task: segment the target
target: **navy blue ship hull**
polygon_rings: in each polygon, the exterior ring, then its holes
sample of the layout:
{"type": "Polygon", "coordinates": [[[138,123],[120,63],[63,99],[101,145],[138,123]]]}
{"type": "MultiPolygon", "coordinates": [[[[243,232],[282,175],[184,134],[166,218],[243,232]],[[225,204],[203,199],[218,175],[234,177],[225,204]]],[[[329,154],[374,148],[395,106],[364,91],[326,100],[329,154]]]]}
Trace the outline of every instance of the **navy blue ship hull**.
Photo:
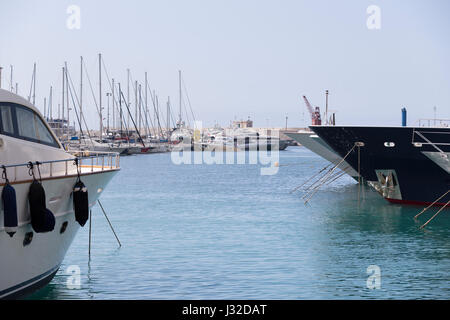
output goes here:
{"type": "MultiPolygon", "coordinates": [[[[426,155],[430,153],[437,154],[441,153],[434,146],[438,147],[442,152],[450,152],[450,128],[423,128],[401,127],[364,127],[342,126],[311,126],[312,130],[326,142],[336,152],[343,157],[352,149],[356,142],[361,142],[365,144],[359,148],[355,147],[345,160],[358,172],[358,162],[361,176],[366,180],[375,184],[376,188],[387,200],[394,202],[420,204],[427,204],[432,203],[450,189],[450,174],[426,155]]],[[[444,204],[450,200],[450,193],[445,196],[435,204],[444,204]]]]}

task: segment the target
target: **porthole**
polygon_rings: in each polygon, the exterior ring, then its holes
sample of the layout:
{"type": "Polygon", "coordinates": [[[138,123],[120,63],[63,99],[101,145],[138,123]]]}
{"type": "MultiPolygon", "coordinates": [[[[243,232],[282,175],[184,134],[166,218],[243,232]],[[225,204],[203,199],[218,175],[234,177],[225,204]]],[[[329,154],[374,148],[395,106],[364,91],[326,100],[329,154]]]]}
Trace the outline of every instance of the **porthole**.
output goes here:
{"type": "Polygon", "coordinates": [[[60,234],[63,234],[65,232],[68,225],[68,221],[65,221],[61,226],[60,230],[60,234]]]}
{"type": "Polygon", "coordinates": [[[24,247],[28,245],[32,242],[33,234],[33,232],[29,232],[27,233],[26,233],[23,241],[23,245],[24,247]]]}
{"type": "Polygon", "coordinates": [[[386,147],[394,147],[395,145],[395,143],[393,142],[385,142],[384,145],[386,147]]]}

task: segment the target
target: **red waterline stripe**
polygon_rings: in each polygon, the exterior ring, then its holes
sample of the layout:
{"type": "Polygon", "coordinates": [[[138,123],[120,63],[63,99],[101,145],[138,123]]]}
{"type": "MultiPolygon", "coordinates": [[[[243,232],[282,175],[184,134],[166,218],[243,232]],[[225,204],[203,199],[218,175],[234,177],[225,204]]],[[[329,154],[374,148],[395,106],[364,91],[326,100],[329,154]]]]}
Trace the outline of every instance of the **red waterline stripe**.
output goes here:
{"type": "MultiPolygon", "coordinates": [[[[385,198],[387,200],[392,203],[398,204],[413,205],[429,205],[433,203],[434,202],[428,202],[409,200],[401,200],[397,199],[385,198]]],[[[446,204],[444,203],[438,202],[433,205],[434,206],[443,206],[446,204]]],[[[445,208],[447,209],[450,208],[450,207],[445,208]]]]}

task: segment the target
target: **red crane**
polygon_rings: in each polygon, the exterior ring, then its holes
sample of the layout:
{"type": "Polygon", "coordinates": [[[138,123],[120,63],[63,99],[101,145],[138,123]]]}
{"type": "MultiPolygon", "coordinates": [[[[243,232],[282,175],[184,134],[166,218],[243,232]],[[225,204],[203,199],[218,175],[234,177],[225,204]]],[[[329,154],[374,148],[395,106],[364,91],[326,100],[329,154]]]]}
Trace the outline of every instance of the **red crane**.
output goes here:
{"type": "Polygon", "coordinates": [[[320,112],[320,108],[316,106],[315,109],[315,111],[313,108],[306,97],[307,96],[303,96],[303,98],[308,109],[308,110],[310,113],[312,121],[312,125],[321,125],[321,119],[320,112]]]}

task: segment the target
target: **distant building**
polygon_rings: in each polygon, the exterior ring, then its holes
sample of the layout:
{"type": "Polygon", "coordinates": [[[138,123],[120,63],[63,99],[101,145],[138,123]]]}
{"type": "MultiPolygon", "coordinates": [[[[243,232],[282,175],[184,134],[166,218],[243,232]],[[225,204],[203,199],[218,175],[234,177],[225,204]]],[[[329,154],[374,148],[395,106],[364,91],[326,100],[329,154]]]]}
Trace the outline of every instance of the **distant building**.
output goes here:
{"type": "Polygon", "coordinates": [[[237,121],[233,121],[232,123],[232,127],[235,128],[252,128],[253,126],[253,121],[249,119],[245,121],[243,120],[237,121]]]}
{"type": "Polygon", "coordinates": [[[70,125],[66,119],[52,119],[46,118],[47,121],[50,127],[55,134],[59,139],[62,139],[64,135],[71,136],[69,137],[76,135],[76,133],[75,126],[70,126],[70,125]]]}

